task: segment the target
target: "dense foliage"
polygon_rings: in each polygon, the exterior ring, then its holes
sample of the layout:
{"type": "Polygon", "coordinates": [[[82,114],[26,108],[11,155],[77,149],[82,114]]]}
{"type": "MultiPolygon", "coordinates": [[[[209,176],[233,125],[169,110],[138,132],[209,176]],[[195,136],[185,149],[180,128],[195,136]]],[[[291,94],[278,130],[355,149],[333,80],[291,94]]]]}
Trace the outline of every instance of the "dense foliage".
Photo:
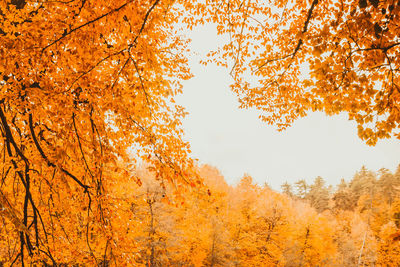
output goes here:
{"type": "Polygon", "coordinates": [[[256,185],[246,176],[236,188],[228,187],[214,169],[198,170],[190,156],[189,144],[184,141],[181,121],[186,111],[173,100],[182,90],[180,82],[191,77],[187,62],[188,41],[175,26],[180,25],[190,28],[206,22],[215,22],[219,32],[230,37],[226,45],[206,59],[230,67],[234,82],[232,87],[244,108],[255,107],[262,111],[261,118],[283,129],[310,110],[322,110],[331,115],[344,111],[359,124],[359,137],[374,145],[379,138],[398,136],[400,96],[398,70],[399,29],[397,25],[400,6],[396,1],[273,0],[268,2],[255,0],[206,1],[162,0],[77,0],[59,1],[2,0],[0,4],[0,196],[0,262],[9,264],[109,266],[140,265],[146,266],[235,265],[249,266],[261,264],[286,266],[352,264],[356,261],[390,265],[398,260],[398,198],[398,176],[383,170],[379,179],[364,169],[348,186],[344,182],[332,198],[321,177],[309,186],[303,180],[296,183],[296,194],[285,184],[286,196],[256,185]],[[300,77],[302,67],[309,70],[310,76],[300,77]]]}
{"type": "Polygon", "coordinates": [[[273,0],[269,1],[255,0],[240,0],[220,1],[206,0],[194,5],[203,16],[196,22],[211,21],[217,25],[219,33],[229,35],[228,41],[223,47],[210,54],[210,59],[230,67],[234,83],[231,88],[237,95],[243,108],[257,108],[261,113],[261,119],[283,130],[299,117],[306,116],[307,112],[316,110],[323,111],[329,115],[347,112],[350,119],[358,122],[358,135],[370,145],[374,145],[379,138],[399,137],[398,129],[400,120],[400,85],[399,68],[400,30],[398,26],[400,11],[400,2],[392,0],[352,0],[348,1],[326,0],[273,0]]]}

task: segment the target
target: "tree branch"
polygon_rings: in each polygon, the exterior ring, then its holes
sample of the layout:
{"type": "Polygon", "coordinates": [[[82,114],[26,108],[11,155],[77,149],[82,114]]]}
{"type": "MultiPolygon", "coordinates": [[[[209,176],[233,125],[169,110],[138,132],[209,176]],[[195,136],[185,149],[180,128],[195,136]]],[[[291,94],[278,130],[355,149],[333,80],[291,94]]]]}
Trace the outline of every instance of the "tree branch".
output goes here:
{"type": "Polygon", "coordinates": [[[73,124],[76,136],[77,136],[78,142],[78,143],[82,156],[83,159],[87,169],[91,177],[94,178],[94,177],[89,167],[86,159],[84,154],[80,139],[77,129],[75,119],[75,114],[73,113],[72,117],[73,121],[73,124]]]}
{"type": "MultiPolygon", "coordinates": [[[[301,37],[298,41],[296,46],[293,52],[292,53],[285,56],[279,58],[271,59],[267,61],[258,67],[255,71],[257,71],[259,70],[269,63],[275,61],[277,61],[285,59],[289,57],[291,57],[291,59],[295,59],[294,58],[299,50],[300,50],[303,43],[303,39],[301,37]]],[[[312,16],[314,8],[318,4],[318,0],[314,0],[311,5],[311,6],[308,11],[307,17],[303,27],[302,34],[306,33],[308,29],[308,26],[312,16]]],[[[288,67],[291,65],[290,63],[288,67]]]]}
{"type": "Polygon", "coordinates": [[[108,12],[100,16],[81,25],[77,27],[72,29],[68,32],[64,32],[61,37],[58,38],[46,46],[42,49],[42,53],[48,48],[56,43],[60,41],[72,33],[82,28],[99,20],[109,15],[122,9],[128,5],[130,3],[134,1],[132,0],[130,1],[129,1],[119,7],[108,12]]]}
{"type": "Polygon", "coordinates": [[[149,10],[146,13],[145,17],[138,34],[137,35],[134,40],[133,43],[136,44],[138,38],[141,34],[145,27],[145,26],[150,14],[155,7],[160,1],[161,0],[156,0],[149,10]]]}
{"type": "MultiPolygon", "coordinates": [[[[49,160],[47,156],[45,154],[38,141],[33,128],[32,114],[29,114],[29,125],[33,141],[34,141],[35,145],[43,159],[45,160],[49,167],[50,166],[56,168],[57,166],[49,160]]],[[[76,182],[83,188],[85,192],[88,192],[89,186],[82,183],[78,178],[62,167],[60,167],[60,170],[70,177],[76,182]]]]}

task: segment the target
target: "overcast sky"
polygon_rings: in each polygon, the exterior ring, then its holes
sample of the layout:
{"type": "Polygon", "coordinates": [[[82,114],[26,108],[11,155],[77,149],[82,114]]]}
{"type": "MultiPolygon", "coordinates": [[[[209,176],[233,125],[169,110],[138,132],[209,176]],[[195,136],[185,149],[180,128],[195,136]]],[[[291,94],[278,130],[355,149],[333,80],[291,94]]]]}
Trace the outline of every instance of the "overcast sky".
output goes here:
{"type": "Polygon", "coordinates": [[[177,98],[178,103],[186,107],[189,114],[184,121],[184,126],[186,133],[186,138],[191,144],[193,155],[201,163],[205,163],[218,167],[228,183],[233,184],[237,183],[244,173],[248,173],[260,184],[268,183],[273,189],[279,190],[281,184],[286,181],[292,183],[300,179],[305,179],[309,182],[313,181],[315,177],[322,176],[329,184],[337,185],[342,177],[349,181],[356,171],[364,165],[371,170],[376,171],[383,167],[394,171],[400,162],[400,141],[396,139],[379,141],[375,147],[370,147],[364,144],[358,137],[355,123],[347,120],[347,115],[328,117],[321,113],[312,113],[307,117],[299,120],[290,128],[283,132],[277,132],[275,128],[260,121],[256,111],[238,109],[238,101],[229,88],[231,81],[228,70],[213,65],[203,66],[198,64],[198,60],[219,43],[212,25],[198,29],[190,34],[193,41],[192,48],[200,54],[191,57],[190,64],[195,77],[184,83],[184,94],[177,98]]]}

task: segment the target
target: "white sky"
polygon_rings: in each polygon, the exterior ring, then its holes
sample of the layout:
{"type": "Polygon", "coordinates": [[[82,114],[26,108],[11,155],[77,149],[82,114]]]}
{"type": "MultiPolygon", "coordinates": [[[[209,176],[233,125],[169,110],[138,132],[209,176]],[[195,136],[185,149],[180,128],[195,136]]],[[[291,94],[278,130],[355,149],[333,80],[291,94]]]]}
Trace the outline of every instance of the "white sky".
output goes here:
{"type": "Polygon", "coordinates": [[[257,111],[243,110],[238,109],[238,101],[229,88],[231,81],[229,70],[212,65],[204,66],[198,64],[199,59],[209,50],[215,48],[218,42],[215,29],[210,26],[198,28],[189,35],[192,39],[192,49],[200,54],[191,58],[190,63],[194,78],[184,83],[184,95],[177,97],[177,102],[186,107],[189,114],[184,121],[184,126],[186,133],[186,139],[191,142],[192,155],[202,163],[213,165],[219,169],[228,183],[233,184],[237,183],[244,173],[248,173],[260,184],[268,183],[274,190],[279,190],[281,184],[286,181],[293,183],[301,178],[310,183],[318,176],[322,176],[328,184],[337,185],[342,177],[349,181],[362,165],[374,171],[384,167],[394,171],[400,162],[400,140],[395,139],[379,141],[375,147],[369,147],[358,138],[355,123],[347,120],[347,115],[328,117],[321,113],[312,113],[307,117],[299,120],[290,128],[283,132],[277,132],[275,128],[259,121],[257,111]]]}

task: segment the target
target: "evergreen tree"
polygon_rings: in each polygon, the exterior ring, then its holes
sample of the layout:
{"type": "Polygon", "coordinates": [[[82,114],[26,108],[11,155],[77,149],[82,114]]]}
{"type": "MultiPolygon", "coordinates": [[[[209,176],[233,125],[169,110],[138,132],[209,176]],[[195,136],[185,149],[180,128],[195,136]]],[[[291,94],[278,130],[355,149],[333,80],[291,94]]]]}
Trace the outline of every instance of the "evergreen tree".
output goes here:
{"type": "Polygon", "coordinates": [[[380,192],[381,192],[390,205],[392,204],[395,197],[399,195],[399,191],[398,187],[400,186],[400,180],[397,180],[394,174],[391,173],[388,169],[384,168],[383,168],[379,170],[380,177],[378,183],[380,192]]]}
{"type": "Polygon", "coordinates": [[[309,189],[307,184],[305,180],[304,179],[298,180],[300,181],[295,182],[296,192],[296,196],[301,199],[305,199],[307,195],[309,189]]]}
{"type": "Polygon", "coordinates": [[[364,166],[362,166],[361,170],[355,174],[351,182],[350,183],[350,188],[353,198],[354,196],[353,200],[356,204],[359,199],[361,195],[373,193],[377,182],[375,173],[369,170],[364,166]]]}
{"type": "Polygon", "coordinates": [[[354,197],[349,187],[349,186],[344,179],[341,179],[341,181],[337,188],[337,190],[334,194],[332,200],[333,198],[334,204],[334,208],[337,210],[354,210],[356,204],[354,201],[354,197]]]}
{"type": "Polygon", "coordinates": [[[292,185],[290,184],[286,181],[285,183],[281,185],[282,192],[288,196],[291,197],[295,196],[294,195],[292,185]]]}
{"type": "Polygon", "coordinates": [[[310,187],[310,189],[306,196],[306,197],[309,201],[311,206],[315,208],[318,212],[321,212],[329,208],[329,202],[330,194],[329,189],[325,186],[325,182],[322,177],[318,176],[319,177],[315,178],[314,182],[310,187]]]}

